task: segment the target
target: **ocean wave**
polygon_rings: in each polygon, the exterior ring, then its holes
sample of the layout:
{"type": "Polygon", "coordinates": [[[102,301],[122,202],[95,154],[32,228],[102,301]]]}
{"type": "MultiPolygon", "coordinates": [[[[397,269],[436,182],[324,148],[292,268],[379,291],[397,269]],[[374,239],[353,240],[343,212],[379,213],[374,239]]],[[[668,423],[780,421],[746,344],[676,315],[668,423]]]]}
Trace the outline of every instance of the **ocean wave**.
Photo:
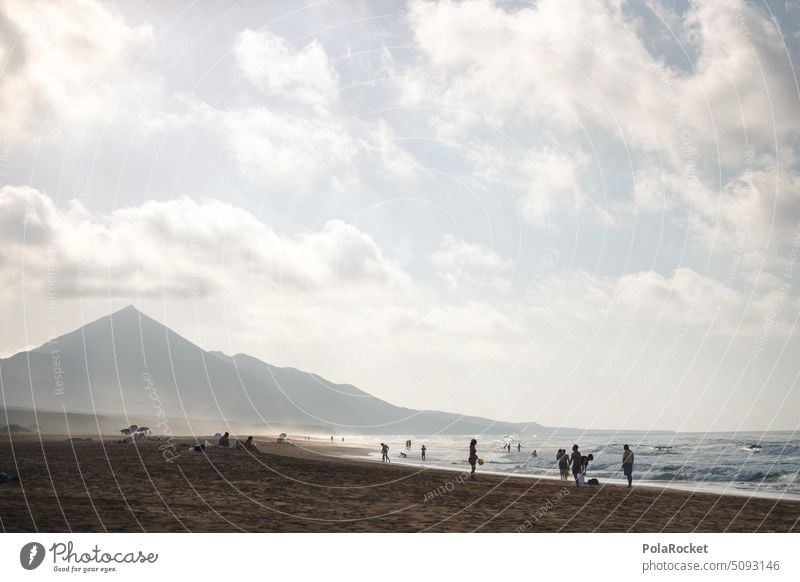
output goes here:
{"type": "Polygon", "coordinates": [[[659,481],[693,481],[691,475],[677,472],[670,472],[666,472],[646,475],[646,480],[659,481]]]}

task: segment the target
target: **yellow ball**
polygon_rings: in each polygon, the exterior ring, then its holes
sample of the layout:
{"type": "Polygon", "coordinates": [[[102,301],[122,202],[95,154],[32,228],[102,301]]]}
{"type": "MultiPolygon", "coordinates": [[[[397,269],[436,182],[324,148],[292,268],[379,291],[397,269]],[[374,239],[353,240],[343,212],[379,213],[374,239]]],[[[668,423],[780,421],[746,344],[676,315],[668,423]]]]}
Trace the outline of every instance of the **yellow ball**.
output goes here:
{"type": "Polygon", "coordinates": [[[481,458],[479,458],[478,461],[477,461],[479,465],[483,465],[484,464],[484,460],[481,458]]]}

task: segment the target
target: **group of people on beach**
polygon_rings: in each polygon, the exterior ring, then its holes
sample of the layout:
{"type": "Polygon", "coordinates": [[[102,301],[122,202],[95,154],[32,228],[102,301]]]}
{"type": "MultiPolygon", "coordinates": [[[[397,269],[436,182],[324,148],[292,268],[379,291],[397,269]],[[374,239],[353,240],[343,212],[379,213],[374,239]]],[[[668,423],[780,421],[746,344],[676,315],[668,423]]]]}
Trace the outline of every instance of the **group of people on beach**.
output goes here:
{"type": "MultiPolygon", "coordinates": [[[[562,480],[569,480],[570,468],[577,487],[587,484],[585,476],[590,463],[594,460],[593,454],[584,455],[580,452],[578,444],[573,444],[572,453],[568,454],[566,449],[559,449],[556,454],[556,460],[562,480]]],[[[628,482],[628,487],[632,487],[632,478],[634,455],[628,444],[623,445],[622,468],[623,472],[628,482]]],[[[477,464],[483,464],[477,453],[477,439],[471,439],[469,447],[469,454],[468,461],[471,467],[470,478],[474,479],[477,464]]],[[[510,451],[511,447],[510,443],[503,448],[510,451]]]]}
{"type": "Polygon", "coordinates": [[[568,480],[571,467],[573,477],[577,486],[585,484],[585,475],[590,462],[594,460],[593,454],[586,455],[582,455],[577,444],[572,446],[572,454],[568,455],[566,449],[559,449],[556,454],[556,460],[559,467],[560,476],[562,480],[568,480]]]}
{"type": "Polygon", "coordinates": [[[190,445],[187,450],[191,452],[202,452],[211,447],[227,449],[231,448],[242,449],[253,452],[258,452],[258,448],[252,436],[248,436],[245,441],[239,440],[235,440],[232,444],[230,433],[226,431],[224,434],[217,433],[211,437],[211,442],[207,440],[190,445]]]}
{"type": "MultiPolygon", "coordinates": [[[[391,462],[389,455],[389,446],[384,443],[380,443],[381,448],[382,462],[391,462]]],[[[424,461],[426,460],[427,447],[423,444],[420,449],[421,453],[421,460],[424,461]]],[[[406,451],[411,449],[411,440],[407,440],[405,444],[406,451]]],[[[407,454],[403,452],[400,452],[400,457],[407,458],[407,454]]]]}
{"type": "MultiPolygon", "coordinates": [[[[580,451],[578,444],[573,444],[571,455],[566,449],[559,449],[556,453],[556,462],[558,466],[561,480],[569,480],[571,472],[576,485],[598,484],[596,479],[590,479],[587,484],[586,475],[589,465],[594,459],[593,454],[583,455],[580,451]]],[[[634,455],[628,444],[623,445],[622,468],[623,472],[628,482],[628,487],[632,487],[632,479],[634,455]]],[[[483,464],[483,460],[479,458],[477,451],[477,439],[470,440],[468,462],[471,467],[470,478],[474,480],[477,464],[483,464]]],[[[390,463],[389,448],[387,444],[381,443],[382,462],[390,463]]],[[[427,448],[423,443],[421,447],[421,459],[425,461],[427,448]]],[[[511,443],[506,443],[502,448],[510,453],[512,449],[511,443]]],[[[406,440],[405,446],[407,450],[411,448],[411,440],[406,440]]],[[[517,452],[521,451],[521,443],[517,443],[517,452]]],[[[535,449],[530,457],[538,456],[535,449]]],[[[399,456],[408,457],[402,451],[399,456]]]]}

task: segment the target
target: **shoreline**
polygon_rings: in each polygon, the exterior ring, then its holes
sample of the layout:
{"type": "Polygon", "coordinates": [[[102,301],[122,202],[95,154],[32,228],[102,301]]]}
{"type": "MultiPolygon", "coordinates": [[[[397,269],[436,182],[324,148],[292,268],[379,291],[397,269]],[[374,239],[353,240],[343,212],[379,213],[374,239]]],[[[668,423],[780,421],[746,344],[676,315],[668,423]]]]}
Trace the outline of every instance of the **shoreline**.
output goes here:
{"type": "Polygon", "coordinates": [[[627,487],[605,482],[598,487],[575,487],[572,481],[480,471],[474,481],[464,477],[464,470],[399,463],[384,464],[370,456],[374,449],[316,439],[282,444],[258,440],[259,452],[211,447],[200,453],[186,450],[196,439],[175,437],[175,454],[168,458],[162,454],[163,441],[143,441],[137,444],[119,444],[109,439],[85,441],[79,437],[27,435],[21,438],[0,438],[0,471],[18,473],[22,482],[0,484],[0,524],[5,532],[173,531],[358,532],[800,532],[800,502],[642,486],[627,487]]]}
{"type": "MultiPolygon", "coordinates": [[[[698,495],[707,494],[800,503],[800,493],[751,490],[738,488],[715,483],[709,484],[688,481],[674,482],[666,482],[638,480],[634,477],[633,487],[644,487],[656,490],[676,491],[698,495]]],[[[288,439],[285,444],[304,449],[304,445],[310,451],[319,456],[382,465],[377,450],[360,444],[343,443],[338,439],[333,442],[324,437],[320,436],[306,440],[288,439]],[[333,449],[333,453],[327,454],[325,449],[333,449]]],[[[99,437],[96,433],[76,434],[69,435],[56,433],[23,433],[14,436],[29,439],[73,439],[77,442],[87,442],[80,439],[90,438],[94,442],[111,443],[121,437],[105,433],[99,437]]],[[[514,473],[480,468],[476,473],[496,477],[562,483],[568,486],[574,485],[572,479],[564,481],[554,476],[534,473],[514,473]]],[[[461,473],[465,471],[458,467],[418,461],[393,458],[391,465],[412,467],[429,471],[441,470],[447,472],[461,473]]],[[[602,486],[627,488],[626,482],[621,479],[603,479],[602,486]]],[[[192,435],[179,435],[170,438],[175,440],[200,442],[202,438],[192,435]]],[[[269,444],[277,439],[277,435],[258,435],[256,442],[269,444]]],[[[4,435],[0,435],[0,439],[8,437],[4,435]]]]}
{"type": "MultiPolygon", "coordinates": [[[[739,489],[722,485],[708,485],[686,481],[680,482],[664,482],[641,480],[637,480],[634,473],[633,487],[645,487],[657,489],[673,490],[697,494],[708,493],[716,495],[743,497],[751,497],[800,503],[800,494],[780,492],[739,489]]],[[[516,473],[479,469],[476,473],[502,477],[539,480],[575,485],[572,479],[563,481],[557,477],[545,474],[527,473],[516,473]]],[[[430,464],[426,464],[421,461],[409,461],[393,459],[392,463],[401,466],[408,466],[430,470],[439,470],[451,472],[464,472],[455,466],[445,466],[437,464],[433,460],[430,464]]],[[[621,479],[612,479],[604,478],[602,482],[603,486],[628,488],[626,482],[621,479]]],[[[353,460],[365,460],[363,456],[352,456],[353,460]]],[[[380,463],[380,459],[370,459],[370,462],[376,462],[380,463]]]]}

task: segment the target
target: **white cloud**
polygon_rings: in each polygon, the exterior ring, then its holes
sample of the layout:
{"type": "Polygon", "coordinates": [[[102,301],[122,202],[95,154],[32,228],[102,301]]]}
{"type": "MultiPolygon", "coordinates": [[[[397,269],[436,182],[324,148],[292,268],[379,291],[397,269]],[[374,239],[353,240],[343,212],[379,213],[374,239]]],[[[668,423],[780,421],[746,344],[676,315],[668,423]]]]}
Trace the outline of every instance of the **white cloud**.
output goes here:
{"type": "Polygon", "coordinates": [[[412,179],[421,166],[415,157],[402,146],[393,128],[382,118],[372,121],[278,112],[266,107],[248,107],[232,109],[218,109],[191,95],[182,95],[180,98],[186,107],[180,124],[201,127],[223,138],[243,173],[257,180],[266,180],[273,186],[284,186],[306,190],[320,182],[337,185],[357,179],[361,172],[384,171],[392,178],[412,179]]]}
{"type": "Polygon", "coordinates": [[[470,119],[482,119],[501,126],[522,119],[543,121],[565,130],[577,130],[588,124],[606,129],[644,152],[663,152],[675,167],[684,166],[687,136],[691,141],[690,147],[713,161],[721,153],[722,163],[741,161],[746,130],[750,147],[771,148],[776,136],[796,135],[800,125],[797,109],[798,98],[791,68],[779,32],[763,11],[742,1],[727,6],[716,2],[699,2],[695,10],[686,10],[686,29],[699,36],[700,54],[690,75],[676,70],[647,51],[637,34],[643,34],[638,21],[621,10],[618,2],[564,3],[557,0],[545,0],[531,7],[508,9],[487,0],[468,0],[464,2],[414,0],[409,7],[409,23],[421,48],[428,57],[428,76],[421,69],[414,72],[429,83],[423,96],[455,110],[462,124],[470,119]]]}
{"type": "Polygon", "coordinates": [[[6,186],[0,189],[2,266],[10,281],[19,275],[24,264],[29,283],[34,289],[44,283],[43,276],[48,267],[56,270],[55,285],[60,295],[69,296],[131,297],[165,295],[179,297],[229,292],[245,281],[271,292],[304,293],[320,292],[347,293],[356,288],[368,293],[379,287],[398,292],[408,285],[408,276],[383,255],[372,239],[354,227],[339,221],[327,222],[321,230],[292,237],[282,237],[251,215],[228,204],[212,200],[199,203],[185,198],[166,202],[147,202],[139,206],[115,210],[110,216],[95,215],[74,201],[67,209],[60,209],[46,196],[31,188],[6,186]]]}
{"type": "Polygon", "coordinates": [[[160,87],[158,79],[135,69],[137,62],[154,44],[153,28],[146,24],[130,26],[110,6],[89,0],[67,3],[27,0],[9,0],[0,4],[0,20],[3,32],[0,36],[0,55],[5,54],[5,62],[0,89],[0,108],[3,112],[5,132],[13,136],[53,132],[57,127],[78,134],[97,124],[109,123],[131,116],[145,120],[152,114],[146,104],[151,104],[160,87]]]}
{"type": "MultiPolygon", "coordinates": [[[[487,0],[469,0],[463,3],[412,1],[409,12],[410,24],[421,47],[430,58],[430,66],[439,74],[432,77],[428,96],[441,95],[442,102],[456,109],[500,125],[514,118],[545,119],[573,129],[590,120],[616,131],[620,126],[638,135],[651,129],[644,105],[650,108],[663,103],[652,61],[612,8],[593,3],[540,2],[535,7],[507,10],[487,0]],[[636,90],[628,86],[625,76],[635,78],[636,90]]],[[[647,142],[652,141],[651,134],[646,133],[647,142]]]]}
{"type": "MultiPolygon", "coordinates": [[[[759,250],[773,254],[792,240],[794,228],[773,228],[796,218],[798,201],[795,145],[800,134],[800,101],[790,56],[776,24],[755,4],[737,0],[728,4],[702,0],[680,14],[667,10],[677,49],[686,49],[689,65],[681,69],[649,49],[648,28],[632,6],[613,1],[574,3],[544,0],[531,6],[513,7],[484,0],[430,2],[415,0],[409,6],[409,25],[427,59],[410,67],[397,83],[415,82],[413,104],[440,106],[434,125],[454,143],[462,143],[485,122],[518,139],[518,149],[531,152],[522,163],[512,161],[517,154],[468,154],[475,177],[509,185],[517,194],[524,217],[535,226],[547,226],[553,210],[562,206],[589,207],[588,217],[601,213],[611,224],[624,224],[633,211],[666,212],[672,217],[691,214],[694,242],[718,252],[739,236],[744,215],[759,250]],[[635,172],[634,189],[614,187],[615,200],[593,200],[598,184],[588,182],[587,159],[572,145],[580,134],[619,144],[618,167],[597,169],[602,172],[635,172]],[[528,136],[541,140],[542,136],[556,135],[559,151],[534,154],[542,148],[525,142],[528,136]],[[743,193],[742,183],[749,184],[750,194],[743,193]],[[770,235],[779,239],[767,244],[770,235]]],[[[407,90],[398,90],[405,99],[412,99],[407,90]]]]}
{"type": "Polygon", "coordinates": [[[338,95],[338,76],[321,44],[317,41],[313,40],[301,48],[294,48],[282,38],[267,30],[257,31],[247,29],[240,33],[234,46],[233,51],[244,77],[267,95],[281,97],[290,101],[301,102],[311,106],[321,113],[327,112],[335,105],[338,95]]]}
{"type": "Polygon", "coordinates": [[[525,185],[526,192],[521,199],[521,206],[524,217],[533,224],[539,226],[551,225],[550,213],[554,208],[566,206],[576,208],[583,206],[585,196],[579,174],[588,164],[588,157],[578,151],[571,155],[556,151],[543,150],[535,152],[529,152],[521,165],[520,173],[525,185]]]}
{"type": "Polygon", "coordinates": [[[394,177],[405,178],[410,178],[418,171],[421,165],[409,152],[399,145],[397,137],[394,131],[383,119],[379,119],[377,123],[368,130],[370,135],[371,149],[377,150],[381,158],[384,170],[394,177]]]}
{"type": "Polygon", "coordinates": [[[361,146],[352,134],[350,127],[334,119],[322,119],[308,116],[277,113],[265,107],[255,107],[227,110],[217,109],[193,97],[184,96],[188,111],[187,115],[196,123],[222,136],[242,169],[246,174],[278,183],[307,187],[323,176],[349,170],[361,146]]]}
{"type": "Polygon", "coordinates": [[[502,257],[492,250],[481,245],[467,242],[450,235],[446,235],[439,247],[431,256],[432,262],[449,287],[456,288],[467,287],[471,290],[479,290],[486,286],[499,290],[508,290],[510,286],[509,277],[513,269],[513,262],[509,259],[502,257]]]}

